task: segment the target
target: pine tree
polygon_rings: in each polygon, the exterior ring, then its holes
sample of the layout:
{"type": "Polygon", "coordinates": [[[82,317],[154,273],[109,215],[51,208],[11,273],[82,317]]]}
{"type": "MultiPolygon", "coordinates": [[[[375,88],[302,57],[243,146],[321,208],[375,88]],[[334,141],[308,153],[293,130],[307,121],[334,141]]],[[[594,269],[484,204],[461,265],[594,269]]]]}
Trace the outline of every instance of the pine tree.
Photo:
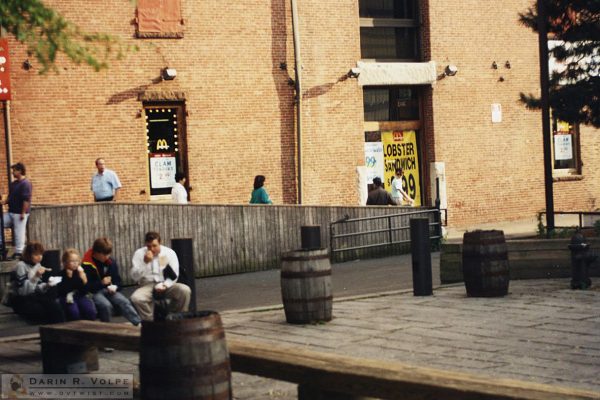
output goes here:
{"type": "Polygon", "coordinates": [[[136,48],[132,46],[127,47],[116,37],[101,33],[89,33],[82,31],[79,27],[67,20],[53,9],[45,6],[41,0],[0,0],[0,26],[15,37],[17,41],[26,45],[28,54],[36,58],[39,64],[41,73],[53,70],[57,71],[56,58],[59,53],[63,53],[75,64],[87,64],[97,71],[108,67],[108,60],[112,57],[121,58],[126,51],[136,48]]]}
{"type": "MultiPolygon", "coordinates": [[[[544,1],[546,6],[548,34],[550,39],[559,41],[556,46],[549,50],[549,55],[566,68],[562,70],[551,72],[550,83],[550,106],[555,116],[562,120],[572,123],[582,123],[600,127],[600,0],[537,0],[544,1]]],[[[520,14],[520,21],[526,26],[537,32],[537,13],[536,6],[534,5],[524,13],[520,14]]],[[[540,99],[532,94],[526,95],[521,92],[521,101],[531,108],[540,108],[540,99]]]]}

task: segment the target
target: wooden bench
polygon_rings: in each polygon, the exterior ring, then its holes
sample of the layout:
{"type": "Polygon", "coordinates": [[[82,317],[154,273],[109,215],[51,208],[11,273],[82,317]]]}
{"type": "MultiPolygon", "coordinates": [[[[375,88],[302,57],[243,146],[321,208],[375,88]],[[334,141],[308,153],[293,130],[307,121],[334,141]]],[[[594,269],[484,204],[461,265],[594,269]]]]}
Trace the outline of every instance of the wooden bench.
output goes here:
{"type": "MultiPolygon", "coordinates": [[[[299,399],[314,400],[337,398],[331,393],[346,394],[340,398],[348,399],[352,396],[371,396],[386,399],[421,400],[428,399],[460,400],[513,399],[550,400],[557,399],[600,399],[600,393],[515,380],[501,379],[413,366],[408,364],[378,360],[356,358],[308,350],[303,347],[283,346],[231,338],[226,339],[233,371],[275,379],[299,384],[299,399]]],[[[91,321],[75,321],[60,324],[41,326],[40,331],[44,373],[65,373],[68,363],[87,364],[89,370],[98,370],[98,363],[96,346],[111,347],[124,350],[140,351],[140,328],[129,325],[91,321]]]]}

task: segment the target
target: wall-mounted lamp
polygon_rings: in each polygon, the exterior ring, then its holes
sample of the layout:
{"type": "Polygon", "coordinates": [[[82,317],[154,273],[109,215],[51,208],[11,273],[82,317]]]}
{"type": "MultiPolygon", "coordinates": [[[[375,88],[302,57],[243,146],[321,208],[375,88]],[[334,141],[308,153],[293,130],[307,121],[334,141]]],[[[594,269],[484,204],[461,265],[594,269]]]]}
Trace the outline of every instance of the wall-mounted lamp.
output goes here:
{"type": "Polygon", "coordinates": [[[445,66],[444,74],[447,76],[454,76],[457,74],[458,70],[457,66],[452,64],[445,66]]]}
{"type": "Polygon", "coordinates": [[[498,65],[495,60],[494,62],[493,60],[491,67],[494,69],[498,69],[498,65]]]}
{"type": "Polygon", "coordinates": [[[176,69],[167,67],[161,71],[161,76],[163,80],[173,80],[177,76],[177,72],[176,69]]]}
{"type": "Polygon", "coordinates": [[[22,64],[22,68],[27,71],[29,71],[32,67],[32,65],[28,59],[26,59],[22,64]]]}
{"type": "Polygon", "coordinates": [[[357,67],[353,67],[355,68],[352,68],[348,71],[347,76],[349,78],[358,78],[361,72],[361,69],[357,67]]]}
{"type": "Polygon", "coordinates": [[[509,69],[511,68],[511,64],[510,61],[507,60],[505,63],[505,68],[509,69]]]}

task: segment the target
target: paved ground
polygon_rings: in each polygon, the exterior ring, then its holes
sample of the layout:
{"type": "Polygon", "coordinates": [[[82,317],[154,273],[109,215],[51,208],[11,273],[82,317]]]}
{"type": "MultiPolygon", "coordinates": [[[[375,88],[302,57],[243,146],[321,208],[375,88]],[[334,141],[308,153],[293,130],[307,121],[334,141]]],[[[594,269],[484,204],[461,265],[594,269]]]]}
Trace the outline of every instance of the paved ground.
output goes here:
{"type": "MultiPolygon", "coordinates": [[[[307,347],[315,350],[374,359],[396,360],[417,365],[472,373],[499,378],[510,378],[596,391],[600,400],[600,289],[596,287],[587,291],[568,290],[569,279],[512,281],[509,295],[502,298],[468,298],[462,285],[446,286],[435,290],[433,296],[415,297],[410,289],[334,301],[334,319],[327,324],[291,325],[286,323],[282,309],[278,306],[244,311],[226,311],[221,313],[228,336],[307,347]]],[[[0,372],[41,372],[39,345],[36,340],[4,342],[0,341],[0,372]]],[[[295,385],[235,373],[233,380],[235,398],[253,400],[274,398],[281,399],[295,399],[295,385]]],[[[101,372],[137,373],[137,354],[117,351],[101,357],[101,372]]]]}
{"type": "MultiPolygon", "coordinates": [[[[208,309],[220,312],[265,306],[281,304],[279,269],[260,272],[196,279],[197,303],[198,310],[208,309]]],[[[336,298],[402,289],[412,288],[412,260],[410,255],[399,256],[376,259],[351,261],[332,265],[332,276],[333,293],[336,298]]],[[[13,313],[11,309],[0,305],[0,337],[19,335],[37,332],[37,326],[27,324],[13,313]]],[[[432,253],[432,268],[433,282],[435,286],[439,285],[439,253],[432,253]]],[[[130,287],[123,289],[128,296],[135,288],[130,287]]],[[[118,317],[115,321],[125,321],[118,317]]]]}

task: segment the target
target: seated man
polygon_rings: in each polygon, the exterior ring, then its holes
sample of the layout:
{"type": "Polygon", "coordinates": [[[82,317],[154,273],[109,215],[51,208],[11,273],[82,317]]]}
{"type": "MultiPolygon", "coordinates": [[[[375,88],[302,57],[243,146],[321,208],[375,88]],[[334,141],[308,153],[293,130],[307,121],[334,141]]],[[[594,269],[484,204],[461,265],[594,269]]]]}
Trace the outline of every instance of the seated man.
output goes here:
{"type": "Polygon", "coordinates": [[[131,299],[143,320],[151,321],[154,317],[154,297],[164,297],[170,300],[170,312],[184,312],[188,310],[191,294],[191,290],[187,285],[176,282],[179,275],[179,262],[176,253],[171,249],[162,245],[160,235],[156,232],[148,232],[145,236],[145,246],[135,251],[132,261],[133,266],[130,273],[132,279],[141,286],[132,294],[131,299]]]}
{"type": "Polygon", "coordinates": [[[95,240],[91,249],[87,250],[82,259],[82,264],[88,280],[87,288],[93,295],[93,299],[97,309],[99,319],[103,322],[110,322],[114,306],[129,321],[134,325],[138,325],[141,321],[140,317],[131,303],[120,291],[121,279],[117,262],[111,257],[113,246],[109,239],[104,237],[95,240]]]}

